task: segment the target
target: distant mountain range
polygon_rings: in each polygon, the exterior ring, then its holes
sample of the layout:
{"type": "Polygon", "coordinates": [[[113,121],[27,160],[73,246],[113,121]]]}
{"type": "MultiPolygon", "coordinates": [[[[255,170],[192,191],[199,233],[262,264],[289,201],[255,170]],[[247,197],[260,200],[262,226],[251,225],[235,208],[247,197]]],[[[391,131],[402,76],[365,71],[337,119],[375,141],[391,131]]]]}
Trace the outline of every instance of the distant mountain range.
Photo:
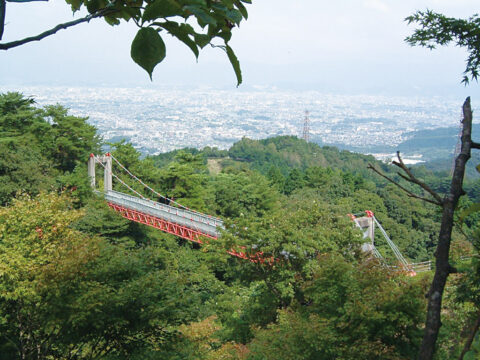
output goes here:
{"type": "MultiPolygon", "coordinates": [[[[345,150],[363,153],[380,154],[378,153],[394,154],[399,151],[405,156],[412,156],[421,155],[422,162],[416,166],[424,166],[429,169],[436,171],[443,171],[448,172],[452,169],[454,152],[459,139],[460,127],[448,127],[446,128],[427,129],[415,131],[405,134],[409,138],[396,146],[353,147],[342,144],[329,144],[345,150]]],[[[467,169],[467,176],[472,177],[479,177],[480,175],[475,169],[476,165],[480,164],[480,154],[473,150],[472,156],[467,169]]],[[[480,139],[480,124],[473,124],[473,139],[480,139]]]]}

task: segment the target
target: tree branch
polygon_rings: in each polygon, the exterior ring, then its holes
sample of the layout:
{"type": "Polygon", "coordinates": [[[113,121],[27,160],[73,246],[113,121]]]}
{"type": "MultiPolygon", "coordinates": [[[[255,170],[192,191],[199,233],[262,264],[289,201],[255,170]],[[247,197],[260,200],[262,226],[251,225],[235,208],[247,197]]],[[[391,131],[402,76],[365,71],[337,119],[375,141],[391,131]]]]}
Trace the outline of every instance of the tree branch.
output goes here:
{"type": "Polygon", "coordinates": [[[476,149],[480,149],[480,143],[474,142],[472,140],[471,148],[476,149]]]}
{"type": "Polygon", "coordinates": [[[422,188],[434,197],[437,202],[438,202],[440,206],[444,203],[441,197],[432,189],[426,184],[423,182],[419,180],[413,175],[411,171],[404,163],[400,155],[400,151],[397,151],[397,157],[399,161],[393,161],[392,163],[396,166],[402,169],[408,176],[408,177],[401,174],[399,174],[401,177],[410,182],[420,186],[422,188]]]}
{"type": "Polygon", "coordinates": [[[0,0],[0,39],[1,41],[4,31],[5,20],[6,8],[6,0],[0,0]]]}
{"type": "MultiPolygon", "coordinates": [[[[118,11],[111,8],[105,8],[94,13],[78,19],[68,22],[57,25],[53,28],[37,35],[29,37],[19,40],[6,43],[0,43],[0,50],[6,50],[23,45],[27,43],[35,41],[39,41],[58,32],[59,30],[66,29],[73,26],[77,25],[81,23],[88,22],[95,18],[101,17],[106,15],[118,11]]],[[[0,0],[0,4],[4,0],[0,0]]]]}
{"type": "Polygon", "coordinates": [[[479,330],[480,326],[480,311],[476,320],[470,332],[468,337],[461,354],[459,357],[459,360],[463,360],[464,357],[466,353],[470,350],[471,344],[472,344],[477,331],[479,330]]]}
{"type": "MultiPolygon", "coordinates": [[[[368,164],[367,168],[372,170],[385,179],[392,183],[406,193],[410,197],[418,199],[438,206],[442,206],[442,201],[438,202],[437,200],[432,200],[415,194],[407,189],[391,178],[387,176],[380,171],[375,168],[372,164],[368,164]]],[[[409,180],[406,176],[399,173],[398,174],[398,175],[407,180],[409,180]]]]}

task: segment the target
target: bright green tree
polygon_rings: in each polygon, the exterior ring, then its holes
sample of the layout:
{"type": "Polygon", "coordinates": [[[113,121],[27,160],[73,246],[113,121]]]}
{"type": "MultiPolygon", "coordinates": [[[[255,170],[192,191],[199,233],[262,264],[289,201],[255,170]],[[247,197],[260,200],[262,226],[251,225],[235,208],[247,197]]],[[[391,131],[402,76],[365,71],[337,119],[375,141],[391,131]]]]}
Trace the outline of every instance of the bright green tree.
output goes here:
{"type": "Polygon", "coordinates": [[[85,359],[98,358],[121,359],[150,355],[154,358],[162,358],[161,354],[178,335],[175,327],[179,324],[195,321],[212,313],[203,305],[220,290],[221,286],[207,267],[200,263],[190,249],[171,245],[170,249],[155,246],[131,248],[109,242],[80,232],[70,225],[83,214],[80,210],[72,210],[72,204],[65,195],[42,194],[35,198],[25,197],[14,201],[11,207],[0,209],[0,344],[2,358],[11,359],[85,359]]]}

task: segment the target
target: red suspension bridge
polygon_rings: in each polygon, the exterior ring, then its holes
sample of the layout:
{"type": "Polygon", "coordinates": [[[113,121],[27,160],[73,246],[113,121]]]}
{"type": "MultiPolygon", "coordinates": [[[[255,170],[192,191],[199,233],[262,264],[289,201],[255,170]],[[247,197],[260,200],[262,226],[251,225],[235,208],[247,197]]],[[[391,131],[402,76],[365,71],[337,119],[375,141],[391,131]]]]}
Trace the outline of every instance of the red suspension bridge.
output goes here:
{"type": "MultiPolygon", "coordinates": [[[[100,156],[91,154],[88,163],[88,174],[90,178],[92,188],[96,188],[95,169],[96,163],[104,167],[104,190],[103,195],[109,206],[126,219],[149,226],[199,244],[203,244],[209,241],[218,239],[224,226],[223,221],[219,218],[195,211],[157,192],[132,173],[111,154],[107,154],[100,156]],[[163,201],[161,202],[151,200],[135,190],[114,173],[112,169],[113,162],[133,179],[157,197],[163,201]],[[137,196],[133,196],[113,190],[112,185],[113,178],[137,196]]],[[[372,212],[367,210],[363,216],[350,215],[356,226],[364,231],[364,239],[370,240],[362,245],[363,252],[372,253],[381,263],[390,268],[384,258],[375,246],[375,229],[379,229],[398,262],[397,269],[407,271],[413,274],[420,271],[427,271],[431,269],[431,262],[415,263],[408,263],[394,243],[393,243],[372,212]]],[[[231,255],[257,263],[273,263],[275,259],[264,257],[262,251],[254,254],[248,253],[244,247],[239,249],[231,249],[226,251],[231,255]]]]}

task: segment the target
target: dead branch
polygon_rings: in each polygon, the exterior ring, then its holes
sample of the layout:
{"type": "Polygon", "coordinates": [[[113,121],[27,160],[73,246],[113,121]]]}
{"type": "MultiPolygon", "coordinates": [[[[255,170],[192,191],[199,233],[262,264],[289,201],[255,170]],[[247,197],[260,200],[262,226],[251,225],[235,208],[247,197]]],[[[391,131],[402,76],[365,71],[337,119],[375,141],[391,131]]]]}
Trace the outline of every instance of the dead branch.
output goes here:
{"type": "Polygon", "coordinates": [[[480,149],[480,143],[474,142],[472,140],[472,143],[471,148],[476,149],[480,149]]]}
{"type": "MultiPolygon", "coordinates": [[[[418,199],[438,206],[442,206],[443,203],[441,198],[439,202],[437,199],[434,200],[423,197],[416,194],[407,189],[396,181],[384,174],[373,166],[373,165],[369,163],[367,167],[375,172],[379,175],[387,180],[392,183],[403,191],[410,197],[418,199]]],[[[397,174],[408,181],[407,177],[399,173],[397,174]]]]}
{"type": "Polygon", "coordinates": [[[400,174],[399,175],[406,180],[419,186],[433,196],[440,207],[443,203],[443,202],[442,198],[432,189],[426,184],[415,177],[411,171],[404,163],[400,155],[400,151],[397,151],[397,155],[398,161],[393,161],[392,163],[396,166],[402,169],[407,175],[407,176],[400,174]]]}

